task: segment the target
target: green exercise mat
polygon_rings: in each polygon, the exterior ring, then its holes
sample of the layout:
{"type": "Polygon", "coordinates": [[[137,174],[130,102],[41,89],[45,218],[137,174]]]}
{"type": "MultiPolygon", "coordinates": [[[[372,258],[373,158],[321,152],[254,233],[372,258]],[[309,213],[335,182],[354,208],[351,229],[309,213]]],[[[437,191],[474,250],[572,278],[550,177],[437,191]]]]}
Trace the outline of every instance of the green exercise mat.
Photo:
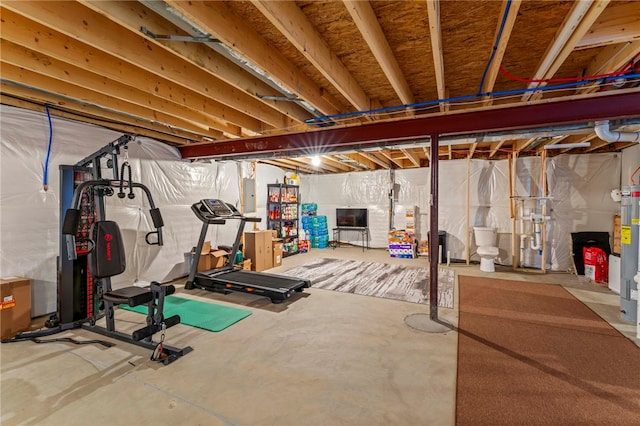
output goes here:
{"type": "MultiPolygon", "coordinates": [[[[182,324],[188,325],[214,332],[219,332],[250,315],[250,311],[185,298],[174,296],[166,296],[164,306],[164,317],[167,318],[176,314],[180,316],[182,324]]],[[[148,314],[148,307],[144,305],[134,307],[130,307],[125,305],[119,305],[120,308],[143,314],[148,314]]]]}

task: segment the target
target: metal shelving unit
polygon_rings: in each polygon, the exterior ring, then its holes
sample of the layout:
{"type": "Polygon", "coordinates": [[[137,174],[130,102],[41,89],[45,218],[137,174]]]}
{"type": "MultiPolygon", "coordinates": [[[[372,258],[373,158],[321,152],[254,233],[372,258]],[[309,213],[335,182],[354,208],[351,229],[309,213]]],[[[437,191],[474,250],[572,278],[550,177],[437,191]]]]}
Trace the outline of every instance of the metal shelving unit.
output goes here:
{"type": "Polygon", "coordinates": [[[298,253],[299,207],[299,186],[283,184],[268,184],[267,205],[267,228],[273,230],[277,230],[277,238],[283,239],[283,256],[286,257],[298,253]]]}

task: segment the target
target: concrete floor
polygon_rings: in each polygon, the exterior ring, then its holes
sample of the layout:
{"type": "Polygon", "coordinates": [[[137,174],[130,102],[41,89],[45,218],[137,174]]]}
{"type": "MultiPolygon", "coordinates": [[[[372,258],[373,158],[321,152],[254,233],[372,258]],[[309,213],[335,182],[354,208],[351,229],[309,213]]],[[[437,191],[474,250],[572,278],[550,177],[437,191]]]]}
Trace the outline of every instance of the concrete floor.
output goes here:
{"type": "MultiPolygon", "coordinates": [[[[5,425],[34,424],[43,425],[361,425],[453,425],[455,418],[457,332],[428,333],[406,326],[405,317],[418,313],[428,314],[430,306],[310,288],[281,305],[271,305],[267,300],[244,294],[224,295],[201,291],[186,292],[179,286],[178,292],[183,296],[251,310],[252,315],[220,333],[212,333],[180,324],[167,331],[166,343],[178,347],[191,346],[195,351],[167,366],[150,361],[148,350],[120,342],[110,349],[94,344],[78,346],[67,343],[39,344],[24,342],[0,345],[0,424],[5,425]]],[[[619,296],[580,277],[562,273],[534,274],[516,274],[499,267],[493,277],[561,284],[640,346],[633,325],[620,322],[618,314],[619,296]]],[[[338,257],[427,267],[426,259],[391,259],[385,250],[363,250],[353,247],[318,250],[286,258],[283,265],[270,271],[275,273],[306,263],[314,257],[338,257]]],[[[119,330],[139,328],[141,315],[120,310],[117,314],[119,330]]],[[[106,339],[87,330],[72,330],[52,337],[73,337],[79,339],[106,339]]],[[[451,265],[458,275],[485,275],[477,265],[451,265]]],[[[457,287],[455,309],[439,309],[439,317],[457,326],[457,287]]]]}

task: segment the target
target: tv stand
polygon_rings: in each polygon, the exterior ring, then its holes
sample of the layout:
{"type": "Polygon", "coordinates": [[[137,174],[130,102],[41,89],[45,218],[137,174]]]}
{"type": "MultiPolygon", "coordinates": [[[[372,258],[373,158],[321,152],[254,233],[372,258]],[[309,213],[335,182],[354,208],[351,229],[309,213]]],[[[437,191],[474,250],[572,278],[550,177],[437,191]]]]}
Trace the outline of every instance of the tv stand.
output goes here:
{"type": "Polygon", "coordinates": [[[369,249],[369,227],[337,227],[333,229],[333,240],[335,241],[336,247],[340,247],[340,238],[342,232],[356,232],[360,234],[362,239],[362,246],[363,252],[366,244],[366,248],[369,249]]]}

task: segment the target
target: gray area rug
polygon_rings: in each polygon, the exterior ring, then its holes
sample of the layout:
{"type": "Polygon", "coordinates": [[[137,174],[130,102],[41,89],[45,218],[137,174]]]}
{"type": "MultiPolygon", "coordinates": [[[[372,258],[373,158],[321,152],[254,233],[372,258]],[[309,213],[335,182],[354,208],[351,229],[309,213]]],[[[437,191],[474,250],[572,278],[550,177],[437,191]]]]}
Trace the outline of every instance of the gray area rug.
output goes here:
{"type": "MultiPolygon", "coordinates": [[[[312,282],[312,287],[324,289],[391,299],[425,304],[429,303],[429,270],[425,268],[400,265],[339,259],[320,258],[279,274],[308,279],[312,282]]],[[[454,283],[455,275],[454,271],[439,267],[438,288],[438,307],[453,308],[454,298],[454,283]]]]}

